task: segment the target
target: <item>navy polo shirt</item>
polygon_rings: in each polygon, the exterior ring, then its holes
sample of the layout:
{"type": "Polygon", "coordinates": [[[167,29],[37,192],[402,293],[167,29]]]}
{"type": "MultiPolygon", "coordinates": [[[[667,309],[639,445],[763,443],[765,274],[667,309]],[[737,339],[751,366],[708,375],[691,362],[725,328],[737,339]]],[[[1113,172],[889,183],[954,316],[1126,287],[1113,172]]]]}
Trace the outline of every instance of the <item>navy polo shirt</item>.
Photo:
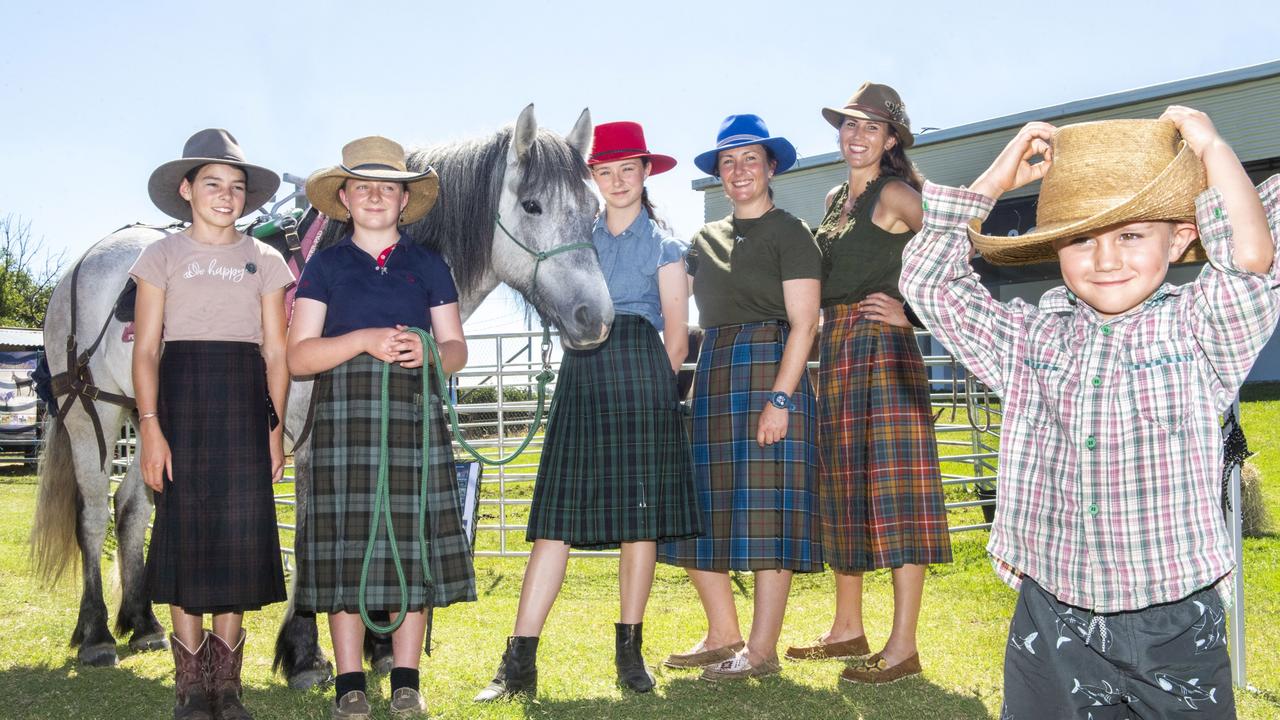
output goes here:
{"type": "Polygon", "coordinates": [[[430,308],[457,302],[458,294],[448,265],[438,253],[417,244],[404,236],[384,254],[384,260],[374,258],[354,244],[351,236],[347,235],[338,243],[317,253],[306,263],[297,287],[296,297],[313,299],[326,304],[327,308],[322,336],[334,337],[365,328],[404,325],[431,330],[430,308]]]}

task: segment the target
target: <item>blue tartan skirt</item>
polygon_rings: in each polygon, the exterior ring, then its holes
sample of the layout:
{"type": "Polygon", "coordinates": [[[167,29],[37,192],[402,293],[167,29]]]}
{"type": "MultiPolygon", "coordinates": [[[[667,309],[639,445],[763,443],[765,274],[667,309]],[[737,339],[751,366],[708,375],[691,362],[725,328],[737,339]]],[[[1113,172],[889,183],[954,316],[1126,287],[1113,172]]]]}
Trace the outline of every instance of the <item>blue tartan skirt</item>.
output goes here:
{"type": "MultiPolygon", "coordinates": [[[[374,504],[379,465],[380,382],[383,363],[364,353],[318,376],[313,391],[315,411],[312,451],[310,497],[297,537],[298,578],[295,603],[299,610],[318,612],[357,612],[362,565],[374,517],[374,504]]],[[[421,370],[392,365],[389,387],[388,478],[391,514],[398,552],[407,583],[407,608],[414,611],[477,599],[470,545],[463,528],[450,433],[436,387],[430,389],[427,417],[423,417],[421,370]],[[421,448],[422,423],[430,420],[430,455],[424,458],[421,448]],[[421,470],[424,462],[428,467],[425,509],[420,506],[421,470]],[[429,578],[423,573],[422,537],[426,539],[429,578]],[[424,533],[419,534],[419,514],[425,512],[424,533]]],[[[367,609],[399,611],[400,593],[385,522],[381,522],[368,572],[366,588],[367,609]]]]}
{"type": "Polygon", "coordinates": [[[666,563],[703,570],[756,570],[783,569],[798,572],[819,572],[824,568],[818,516],[816,400],[807,370],[791,397],[796,407],[791,413],[786,439],[761,449],[755,439],[761,411],[767,406],[789,329],[783,322],[769,321],[709,328],[705,332],[695,374],[692,427],[695,480],[703,531],[701,537],[659,544],[658,559],[666,563]]]}
{"type": "Polygon", "coordinates": [[[674,374],[658,332],[648,321],[638,315],[618,314],[606,343],[589,351],[566,351],[553,399],[530,512],[527,540],[554,539],[587,549],[613,548],[627,541],[680,539],[698,534],[700,520],[695,493],[690,448],[674,374]]]}

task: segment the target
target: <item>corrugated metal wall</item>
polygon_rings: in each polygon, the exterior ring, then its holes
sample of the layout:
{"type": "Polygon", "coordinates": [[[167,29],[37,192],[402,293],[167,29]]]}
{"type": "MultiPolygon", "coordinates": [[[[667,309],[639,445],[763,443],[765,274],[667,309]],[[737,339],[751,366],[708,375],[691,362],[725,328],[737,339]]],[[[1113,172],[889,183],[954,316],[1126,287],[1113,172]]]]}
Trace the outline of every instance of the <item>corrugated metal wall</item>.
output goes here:
{"type": "MultiPolygon", "coordinates": [[[[1042,118],[1058,125],[1113,118],[1154,118],[1171,104],[1187,105],[1208,113],[1223,136],[1244,162],[1280,157],[1280,74],[1269,77],[1158,98],[1097,111],[1042,118]]],[[[927,134],[917,138],[917,146],[908,154],[927,178],[940,184],[957,185],[969,183],[984,170],[1019,128],[1020,125],[938,142],[930,142],[927,134]]],[[[846,179],[845,165],[834,152],[830,162],[779,176],[774,179],[775,204],[817,226],[824,211],[823,202],[826,192],[846,179]]],[[[708,221],[729,215],[730,208],[720,185],[704,188],[704,216],[708,221]]],[[[1007,197],[1027,196],[1038,192],[1038,183],[1011,193],[1007,197]]]]}

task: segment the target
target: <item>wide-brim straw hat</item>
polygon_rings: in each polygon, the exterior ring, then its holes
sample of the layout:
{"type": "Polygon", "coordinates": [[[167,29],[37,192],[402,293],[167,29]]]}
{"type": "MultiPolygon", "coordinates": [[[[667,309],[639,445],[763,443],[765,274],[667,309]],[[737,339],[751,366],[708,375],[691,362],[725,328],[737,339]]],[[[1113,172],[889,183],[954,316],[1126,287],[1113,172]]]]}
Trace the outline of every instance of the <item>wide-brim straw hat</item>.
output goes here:
{"type": "Polygon", "coordinates": [[[194,134],[186,141],[181,158],[161,164],[151,175],[148,184],[148,192],[154,204],[167,215],[188,222],[193,221],[191,204],[178,193],[181,182],[191,170],[207,164],[222,164],[241,168],[246,176],[246,195],[241,217],[258,209],[274,195],[280,184],[280,177],[269,169],[249,163],[234,136],[224,129],[204,129],[194,134]]]}
{"type": "Polygon", "coordinates": [[[709,175],[718,176],[717,167],[718,155],[722,151],[754,144],[763,145],[772,152],[776,163],[775,174],[784,172],[795,164],[797,157],[797,150],[786,138],[779,136],[771,136],[767,126],[760,116],[753,114],[736,114],[728,116],[723,120],[717,135],[717,143],[714,148],[695,156],[694,165],[709,175]]]}
{"type": "Polygon", "coordinates": [[[347,179],[400,182],[405,184],[409,192],[409,199],[398,220],[401,225],[412,223],[424,217],[436,202],[439,186],[438,174],[428,166],[422,173],[407,170],[404,151],[401,145],[385,137],[371,136],[355,140],[342,147],[342,164],[318,170],[307,179],[305,187],[307,197],[311,204],[326,216],[345,221],[350,218],[350,213],[340,200],[338,192],[347,179]]]}
{"type": "Polygon", "coordinates": [[[822,115],[834,128],[839,129],[848,117],[884,122],[893,126],[903,149],[910,148],[914,142],[914,137],[910,129],[910,120],[903,102],[897,91],[887,85],[869,82],[863,82],[842,108],[826,107],[822,108],[822,115]]]}
{"type": "MultiPolygon", "coordinates": [[[[1207,186],[1203,163],[1181,138],[1172,122],[1160,120],[1121,119],[1066,125],[1055,132],[1051,141],[1053,161],[1042,182],[1037,208],[1037,227],[1028,233],[1011,237],[982,235],[980,220],[971,220],[968,232],[974,246],[988,262],[1001,265],[1017,265],[1056,260],[1054,241],[1092,235],[1106,228],[1132,222],[1165,221],[1195,221],[1195,199],[1207,186]]],[[[1203,248],[1197,239],[1180,259],[1184,262],[1205,259],[1203,248]]]]}
{"type": "Polygon", "coordinates": [[[639,123],[628,121],[617,121],[598,125],[594,129],[592,150],[586,162],[590,166],[640,157],[648,159],[651,175],[656,175],[674,168],[678,162],[672,156],[649,152],[642,127],[639,123]]]}

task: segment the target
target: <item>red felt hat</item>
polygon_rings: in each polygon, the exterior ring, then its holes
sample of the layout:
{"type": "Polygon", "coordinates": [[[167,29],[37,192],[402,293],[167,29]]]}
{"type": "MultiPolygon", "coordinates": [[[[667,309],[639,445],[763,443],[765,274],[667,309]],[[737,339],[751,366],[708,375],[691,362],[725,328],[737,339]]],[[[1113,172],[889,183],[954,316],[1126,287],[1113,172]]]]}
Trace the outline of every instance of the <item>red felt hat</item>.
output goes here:
{"type": "Polygon", "coordinates": [[[650,165],[650,174],[655,175],[671,169],[678,163],[672,156],[651,153],[647,148],[642,127],[639,123],[628,121],[621,121],[601,124],[595,127],[592,150],[587,162],[588,166],[640,157],[648,158],[650,165]]]}

